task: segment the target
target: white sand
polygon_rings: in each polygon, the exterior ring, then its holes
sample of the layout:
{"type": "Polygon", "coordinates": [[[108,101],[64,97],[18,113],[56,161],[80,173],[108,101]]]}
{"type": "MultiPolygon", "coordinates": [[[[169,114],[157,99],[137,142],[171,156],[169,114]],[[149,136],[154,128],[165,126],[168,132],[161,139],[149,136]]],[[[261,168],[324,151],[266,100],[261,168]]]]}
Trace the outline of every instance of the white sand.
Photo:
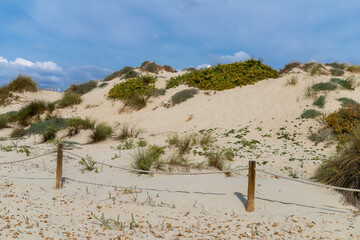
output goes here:
{"type": "MultiPolygon", "coordinates": [[[[278,239],[360,239],[360,223],[357,209],[344,205],[338,192],[271,177],[263,174],[257,173],[255,211],[251,213],[245,211],[247,188],[246,171],[229,177],[222,175],[188,176],[157,176],[139,175],[112,168],[98,166],[99,173],[89,172],[82,174],[78,159],[64,159],[64,189],[55,190],[55,154],[28,162],[1,166],[0,174],[3,180],[0,185],[0,239],[107,239],[155,239],[161,237],[165,239],[278,239]],[[124,229],[106,229],[92,216],[91,211],[99,218],[103,212],[106,218],[119,219],[124,225],[124,229]],[[135,224],[130,230],[133,213],[135,224]]],[[[334,152],[334,145],[327,147],[322,143],[316,146],[307,139],[310,127],[316,128],[321,127],[321,121],[297,119],[305,109],[315,108],[312,99],[303,97],[305,88],[314,83],[330,80],[330,76],[311,77],[302,72],[275,79],[265,80],[253,85],[215,93],[211,90],[209,96],[202,91],[192,99],[170,108],[162,107],[162,103],[168,102],[173,94],[188,87],[182,86],[168,90],[165,96],[153,99],[143,110],[118,113],[123,103],[107,99],[106,95],[111,87],[120,80],[110,81],[108,86],[103,89],[98,88],[83,96],[83,104],[66,109],[56,110],[61,117],[87,117],[106,122],[115,127],[118,123],[130,122],[147,131],[140,136],[149,142],[166,146],[165,140],[170,133],[196,132],[202,129],[212,129],[217,139],[216,145],[239,149],[231,167],[247,166],[249,160],[258,160],[258,168],[287,176],[289,167],[301,178],[309,178],[321,161],[334,152]],[[240,145],[236,136],[244,127],[250,131],[242,139],[259,141],[253,149],[240,145]],[[286,86],[287,80],[295,74],[298,78],[299,83],[295,86],[286,86]],[[277,138],[287,134],[293,135],[295,140],[277,138]],[[229,133],[232,128],[236,133],[229,133]]],[[[131,166],[133,150],[123,150],[120,158],[110,159],[120,152],[114,149],[121,143],[115,140],[108,140],[102,143],[82,145],[72,151],[83,156],[89,155],[95,160],[126,167],[131,166]]],[[[339,97],[348,97],[360,102],[359,87],[354,91],[343,90],[328,92],[325,109],[318,109],[324,113],[332,112],[340,107],[339,97]]],[[[16,110],[32,99],[45,99],[53,101],[61,98],[61,94],[43,91],[38,93],[22,95],[20,102],[0,109],[0,113],[16,110]]],[[[24,145],[30,146],[31,156],[55,149],[54,144],[40,144],[40,137],[29,137],[16,142],[18,151],[24,145]]],[[[0,163],[26,158],[24,153],[0,151],[0,163]]],[[[89,131],[82,131],[79,135],[65,140],[89,143],[89,131]]],[[[157,87],[163,87],[167,78],[176,74],[162,73],[157,83],[157,87]]],[[[195,162],[201,162],[204,158],[190,154],[189,158],[195,162]]],[[[0,136],[5,138],[12,129],[1,129],[0,136]]],[[[0,141],[1,146],[9,146],[13,140],[0,141]]]]}

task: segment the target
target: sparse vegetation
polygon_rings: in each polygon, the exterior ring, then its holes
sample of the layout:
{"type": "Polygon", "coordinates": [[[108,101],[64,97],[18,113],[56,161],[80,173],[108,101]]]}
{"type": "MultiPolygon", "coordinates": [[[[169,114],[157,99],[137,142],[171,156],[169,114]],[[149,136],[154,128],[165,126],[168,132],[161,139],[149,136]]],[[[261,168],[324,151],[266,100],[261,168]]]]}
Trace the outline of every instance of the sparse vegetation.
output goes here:
{"type": "Polygon", "coordinates": [[[353,105],[359,105],[359,103],[349,98],[344,97],[342,98],[336,99],[341,102],[341,106],[344,107],[350,106],[353,105]]]}
{"type": "Polygon", "coordinates": [[[354,78],[353,77],[349,77],[344,80],[337,78],[332,78],[331,81],[333,83],[335,83],[339,85],[345,89],[352,90],[354,90],[356,86],[356,83],[354,78]]]}
{"type": "Polygon", "coordinates": [[[151,91],[150,96],[153,97],[164,96],[166,93],[166,89],[161,88],[163,89],[161,89],[155,88],[151,91]]]}
{"type": "Polygon", "coordinates": [[[81,129],[87,130],[88,129],[94,129],[95,125],[95,121],[94,121],[89,118],[87,118],[83,119],[79,117],[74,117],[76,118],[71,118],[66,120],[66,127],[68,130],[68,134],[69,136],[73,136],[79,133],[81,129]]]}
{"type": "Polygon", "coordinates": [[[325,102],[326,97],[323,95],[319,97],[313,102],[313,106],[314,105],[320,108],[324,108],[325,102]]]}
{"type": "Polygon", "coordinates": [[[13,130],[10,135],[11,138],[19,138],[25,136],[27,134],[24,128],[17,128],[13,129],[13,130]]]}
{"type": "Polygon", "coordinates": [[[79,164],[83,167],[81,171],[83,172],[81,173],[85,173],[87,171],[92,172],[90,171],[95,171],[95,173],[98,173],[98,168],[96,167],[96,163],[93,161],[91,159],[90,161],[91,157],[87,156],[87,158],[90,158],[90,159],[88,159],[82,158],[79,162],[79,164]]]}
{"type": "MultiPolygon", "coordinates": [[[[103,81],[109,81],[117,77],[121,77],[130,73],[130,72],[134,72],[134,68],[129,66],[127,66],[125,67],[119,71],[117,71],[111,74],[106,77],[105,77],[103,81]]],[[[135,75],[134,77],[136,77],[135,75]]]]}
{"type": "Polygon", "coordinates": [[[65,127],[66,125],[66,119],[60,118],[54,118],[41,122],[39,122],[29,127],[26,131],[27,134],[40,134],[42,135],[48,127],[52,127],[58,130],[59,130],[65,127]]]}
{"type": "Polygon", "coordinates": [[[47,127],[46,127],[42,135],[43,141],[43,142],[47,142],[47,141],[55,139],[56,135],[58,131],[59,130],[55,127],[53,126],[49,126],[47,127]]]}
{"type": "Polygon", "coordinates": [[[345,71],[344,73],[344,70],[337,68],[334,68],[330,69],[331,74],[334,76],[340,76],[344,75],[345,71]]]}
{"type": "Polygon", "coordinates": [[[9,120],[8,116],[4,115],[0,115],[0,129],[8,127],[9,120]]]}
{"type": "Polygon", "coordinates": [[[317,131],[318,132],[313,132],[309,135],[308,139],[314,142],[315,144],[316,145],[332,138],[332,130],[328,128],[322,128],[317,131]]]}
{"type": "Polygon", "coordinates": [[[107,84],[109,83],[104,82],[102,83],[97,87],[100,88],[104,88],[109,85],[107,84]]]}
{"type": "Polygon", "coordinates": [[[288,78],[286,85],[296,85],[298,82],[298,80],[296,76],[292,76],[289,80],[288,78]]]}
{"type": "Polygon", "coordinates": [[[29,120],[30,122],[32,118],[37,117],[38,119],[36,120],[39,120],[40,115],[41,115],[46,112],[50,112],[50,113],[55,109],[54,104],[43,101],[40,101],[36,100],[29,103],[20,109],[17,114],[17,118],[20,124],[24,126],[30,125],[29,124],[29,120]]]}
{"type": "Polygon", "coordinates": [[[63,97],[58,104],[59,107],[62,108],[79,104],[82,102],[81,95],[77,93],[73,92],[69,91],[71,92],[65,92],[63,96],[63,97]]]}
{"type": "Polygon", "coordinates": [[[351,65],[349,66],[348,66],[346,70],[350,72],[359,73],[360,73],[360,65],[351,65]]]}
{"type": "Polygon", "coordinates": [[[148,171],[152,168],[154,167],[158,169],[161,169],[163,164],[160,158],[165,152],[163,147],[155,146],[157,145],[152,145],[145,150],[144,148],[139,148],[135,153],[133,156],[134,161],[133,162],[133,167],[137,169],[142,170],[148,171]]]}
{"type": "Polygon", "coordinates": [[[317,91],[329,91],[334,90],[338,87],[337,86],[330,82],[321,82],[323,83],[319,83],[312,85],[312,90],[317,91]]]}
{"type": "Polygon", "coordinates": [[[255,60],[251,59],[243,62],[237,62],[230,64],[219,64],[215,66],[197,71],[192,73],[189,73],[175,77],[173,77],[167,82],[166,89],[170,88],[175,87],[181,84],[184,84],[189,86],[196,87],[202,90],[214,90],[221,91],[227,89],[235,88],[237,86],[241,86],[255,83],[258,81],[268,78],[275,78],[279,75],[277,71],[273,69],[269,66],[265,65],[259,60],[255,60]]]}
{"type": "Polygon", "coordinates": [[[287,64],[286,64],[283,69],[280,69],[279,73],[281,74],[285,74],[289,72],[293,69],[297,67],[301,67],[301,63],[299,62],[291,62],[287,64]]]}
{"type": "Polygon", "coordinates": [[[313,109],[307,109],[309,110],[305,110],[301,115],[301,118],[306,119],[312,119],[322,115],[321,112],[318,111],[313,109]]]}
{"type": "Polygon", "coordinates": [[[83,95],[91,91],[97,87],[97,82],[93,80],[91,80],[87,82],[82,84],[76,85],[78,84],[73,84],[64,92],[71,92],[76,93],[80,95],[83,95]]]}
{"type": "Polygon", "coordinates": [[[346,67],[347,66],[346,63],[340,63],[335,62],[331,63],[328,63],[324,65],[334,68],[332,69],[340,69],[344,70],[346,67]]]}
{"type": "MultiPolygon", "coordinates": [[[[332,157],[326,161],[317,169],[313,178],[318,181],[322,183],[334,186],[356,189],[360,189],[360,173],[359,175],[360,157],[359,153],[360,151],[360,134],[359,129],[352,132],[349,142],[345,145],[343,150],[339,154],[332,157]]],[[[346,201],[354,206],[359,207],[360,205],[360,193],[357,192],[341,191],[344,196],[346,201]]]]}
{"type": "Polygon", "coordinates": [[[135,125],[131,125],[130,123],[122,123],[120,127],[120,134],[118,135],[118,139],[120,140],[124,140],[128,138],[137,138],[142,131],[142,130],[137,128],[135,125]]]}
{"type": "Polygon", "coordinates": [[[303,69],[308,72],[310,76],[313,76],[321,73],[322,65],[320,63],[312,62],[308,62],[310,63],[306,63],[303,65],[303,69]]]}
{"type": "Polygon", "coordinates": [[[16,79],[14,79],[7,85],[0,87],[0,105],[2,105],[8,102],[9,98],[13,96],[11,92],[36,92],[37,90],[37,83],[30,77],[23,75],[20,74],[16,79]]]}
{"type": "Polygon", "coordinates": [[[198,92],[198,90],[196,89],[186,89],[174,94],[171,98],[173,106],[174,105],[178,104],[187,100],[195,96],[198,92]]]}
{"type": "Polygon", "coordinates": [[[90,136],[93,142],[98,142],[103,141],[111,135],[113,131],[111,127],[104,123],[100,123],[96,125],[96,126],[93,130],[92,134],[90,136]]]}
{"type": "Polygon", "coordinates": [[[229,165],[227,161],[228,161],[228,157],[226,153],[227,151],[224,149],[217,148],[214,152],[213,150],[206,154],[206,156],[208,160],[208,164],[210,167],[214,167],[220,170],[225,170],[229,169],[229,165]]]}

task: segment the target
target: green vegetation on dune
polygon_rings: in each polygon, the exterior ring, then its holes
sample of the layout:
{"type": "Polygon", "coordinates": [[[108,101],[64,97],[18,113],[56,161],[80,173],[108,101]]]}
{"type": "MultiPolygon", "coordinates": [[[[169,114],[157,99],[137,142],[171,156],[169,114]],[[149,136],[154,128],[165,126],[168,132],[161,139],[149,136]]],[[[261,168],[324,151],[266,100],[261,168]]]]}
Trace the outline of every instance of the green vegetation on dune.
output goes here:
{"type": "Polygon", "coordinates": [[[279,76],[278,72],[269,66],[265,65],[260,61],[251,59],[243,62],[237,62],[230,64],[219,64],[215,66],[190,73],[171,78],[167,83],[166,88],[172,88],[177,86],[183,84],[190,86],[196,87],[202,90],[215,90],[219,91],[223,90],[256,83],[258,81],[268,78],[275,78],[279,76]]]}
{"type": "Polygon", "coordinates": [[[79,94],[79,95],[83,95],[91,91],[97,87],[97,82],[93,80],[91,80],[85,83],[79,84],[73,84],[64,92],[73,92],[79,94]]]}
{"type": "Polygon", "coordinates": [[[37,89],[37,84],[31,77],[25,76],[20,74],[17,78],[12,80],[8,85],[5,85],[0,88],[0,105],[7,103],[8,99],[8,98],[12,96],[11,92],[35,92],[39,89],[37,89]]]}
{"type": "Polygon", "coordinates": [[[66,119],[60,118],[55,118],[41,122],[39,122],[29,127],[26,131],[27,134],[43,134],[45,133],[47,128],[50,127],[54,128],[57,130],[59,130],[65,127],[66,125],[66,119]]]}

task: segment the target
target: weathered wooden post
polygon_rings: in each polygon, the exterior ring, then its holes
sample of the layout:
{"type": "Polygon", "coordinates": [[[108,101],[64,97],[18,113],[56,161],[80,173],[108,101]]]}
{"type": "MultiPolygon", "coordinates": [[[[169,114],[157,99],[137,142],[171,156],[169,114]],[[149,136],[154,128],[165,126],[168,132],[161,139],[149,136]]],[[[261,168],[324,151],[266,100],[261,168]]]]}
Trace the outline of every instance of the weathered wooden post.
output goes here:
{"type": "Polygon", "coordinates": [[[62,185],[62,174],[63,156],[63,144],[61,143],[58,144],[57,153],[57,160],[56,177],[56,184],[55,188],[57,189],[61,189],[62,185]]]}
{"type": "Polygon", "coordinates": [[[255,192],[255,173],[256,161],[249,161],[249,165],[248,182],[248,192],[247,207],[246,211],[250,212],[254,211],[255,192]]]}

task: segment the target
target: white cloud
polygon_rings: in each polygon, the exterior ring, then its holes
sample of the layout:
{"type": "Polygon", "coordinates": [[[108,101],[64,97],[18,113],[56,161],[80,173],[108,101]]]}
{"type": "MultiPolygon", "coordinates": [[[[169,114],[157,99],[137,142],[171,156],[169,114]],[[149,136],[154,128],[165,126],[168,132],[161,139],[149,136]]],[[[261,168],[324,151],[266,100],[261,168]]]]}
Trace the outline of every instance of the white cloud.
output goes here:
{"type": "Polygon", "coordinates": [[[196,67],[198,69],[204,68],[208,68],[212,66],[209,64],[202,64],[196,67]]]}
{"type": "Polygon", "coordinates": [[[1,56],[0,57],[0,63],[8,63],[8,60],[5,58],[1,56]]]}
{"type": "Polygon", "coordinates": [[[251,58],[250,55],[243,51],[240,51],[236,52],[232,55],[225,55],[217,57],[219,63],[228,64],[226,63],[231,63],[239,61],[243,61],[251,58]]]}
{"type": "Polygon", "coordinates": [[[51,61],[47,61],[41,62],[38,61],[34,63],[34,62],[27,60],[23,58],[16,58],[15,61],[9,61],[5,58],[1,56],[0,57],[0,64],[4,65],[8,65],[9,67],[13,67],[18,68],[16,67],[35,68],[44,71],[48,71],[53,72],[51,71],[61,72],[63,71],[61,67],[60,67],[55,63],[51,61]]]}

